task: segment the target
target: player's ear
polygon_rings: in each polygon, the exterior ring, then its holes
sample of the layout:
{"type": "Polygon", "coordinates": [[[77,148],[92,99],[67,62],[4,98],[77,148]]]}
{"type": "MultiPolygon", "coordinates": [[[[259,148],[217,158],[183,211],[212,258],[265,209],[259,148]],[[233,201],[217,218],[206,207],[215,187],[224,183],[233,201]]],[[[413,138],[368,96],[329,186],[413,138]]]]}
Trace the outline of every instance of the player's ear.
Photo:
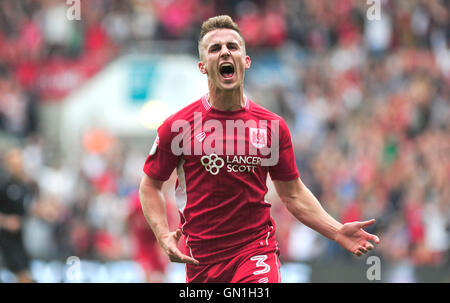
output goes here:
{"type": "Polygon", "coordinates": [[[251,65],[251,60],[249,56],[246,56],[245,59],[245,69],[249,69],[251,65]]]}
{"type": "Polygon", "coordinates": [[[201,61],[199,61],[198,64],[199,69],[202,74],[206,74],[207,73],[205,63],[201,61]]]}

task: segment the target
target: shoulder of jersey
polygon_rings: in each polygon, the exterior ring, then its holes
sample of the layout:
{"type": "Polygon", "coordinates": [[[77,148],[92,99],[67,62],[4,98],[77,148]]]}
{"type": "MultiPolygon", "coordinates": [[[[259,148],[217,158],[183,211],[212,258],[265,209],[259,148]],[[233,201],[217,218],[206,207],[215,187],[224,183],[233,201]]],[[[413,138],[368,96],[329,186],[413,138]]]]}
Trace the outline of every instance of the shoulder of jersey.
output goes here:
{"type": "Polygon", "coordinates": [[[282,117],[276,114],[260,105],[250,100],[249,100],[251,103],[251,110],[253,114],[260,115],[264,117],[268,118],[272,120],[284,120],[282,117]]]}
{"type": "Polygon", "coordinates": [[[164,121],[165,123],[169,122],[169,123],[174,121],[180,119],[188,120],[193,117],[193,113],[196,112],[201,112],[203,108],[202,104],[201,99],[197,99],[199,100],[194,101],[170,116],[164,121]]]}

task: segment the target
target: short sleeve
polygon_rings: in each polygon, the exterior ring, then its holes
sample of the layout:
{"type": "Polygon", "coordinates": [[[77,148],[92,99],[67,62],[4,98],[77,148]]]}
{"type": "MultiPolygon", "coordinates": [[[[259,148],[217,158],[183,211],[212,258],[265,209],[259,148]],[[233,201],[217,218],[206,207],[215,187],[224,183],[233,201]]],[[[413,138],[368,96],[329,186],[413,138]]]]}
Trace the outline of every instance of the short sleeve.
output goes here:
{"type": "Polygon", "coordinates": [[[158,129],[158,133],[156,138],[153,144],[149,154],[145,162],[143,170],[148,176],[154,179],[162,181],[166,181],[170,176],[178,164],[179,160],[179,156],[175,155],[171,150],[171,139],[173,134],[170,132],[170,127],[166,121],[158,129]]]}
{"type": "Polygon", "coordinates": [[[272,180],[276,180],[287,181],[296,179],[300,177],[297,167],[290,132],[288,127],[284,120],[280,119],[279,127],[280,135],[280,141],[279,160],[277,164],[273,166],[269,167],[269,173],[272,180]]]}

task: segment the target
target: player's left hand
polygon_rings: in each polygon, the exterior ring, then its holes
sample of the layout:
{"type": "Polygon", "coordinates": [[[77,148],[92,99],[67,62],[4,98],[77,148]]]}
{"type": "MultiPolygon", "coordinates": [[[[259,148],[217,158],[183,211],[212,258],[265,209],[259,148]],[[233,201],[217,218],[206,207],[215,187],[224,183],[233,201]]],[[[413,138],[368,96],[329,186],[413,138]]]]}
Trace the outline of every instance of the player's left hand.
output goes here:
{"type": "Polygon", "coordinates": [[[17,215],[8,215],[3,217],[3,227],[10,232],[15,233],[17,233],[21,228],[21,220],[19,216],[17,215]]]}
{"type": "Polygon", "coordinates": [[[374,248],[372,242],[379,244],[380,240],[378,236],[370,234],[362,229],[371,225],[375,222],[375,218],[370,220],[361,222],[357,221],[344,224],[341,228],[336,234],[335,241],[341,245],[342,247],[356,255],[361,256],[374,248]]]}

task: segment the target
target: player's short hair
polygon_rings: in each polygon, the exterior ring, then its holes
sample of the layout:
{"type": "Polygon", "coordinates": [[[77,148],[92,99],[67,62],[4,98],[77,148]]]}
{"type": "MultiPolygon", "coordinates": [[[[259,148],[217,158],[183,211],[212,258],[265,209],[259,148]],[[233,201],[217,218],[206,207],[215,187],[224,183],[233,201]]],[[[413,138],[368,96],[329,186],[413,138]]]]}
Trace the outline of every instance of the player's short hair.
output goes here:
{"type": "Polygon", "coordinates": [[[217,29],[231,29],[237,32],[241,38],[244,48],[245,52],[245,42],[239,27],[232,19],[229,15],[220,15],[218,16],[212,17],[205,21],[203,23],[201,27],[201,31],[199,36],[198,45],[199,56],[201,60],[201,53],[202,41],[204,37],[207,33],[217,29]]]}

